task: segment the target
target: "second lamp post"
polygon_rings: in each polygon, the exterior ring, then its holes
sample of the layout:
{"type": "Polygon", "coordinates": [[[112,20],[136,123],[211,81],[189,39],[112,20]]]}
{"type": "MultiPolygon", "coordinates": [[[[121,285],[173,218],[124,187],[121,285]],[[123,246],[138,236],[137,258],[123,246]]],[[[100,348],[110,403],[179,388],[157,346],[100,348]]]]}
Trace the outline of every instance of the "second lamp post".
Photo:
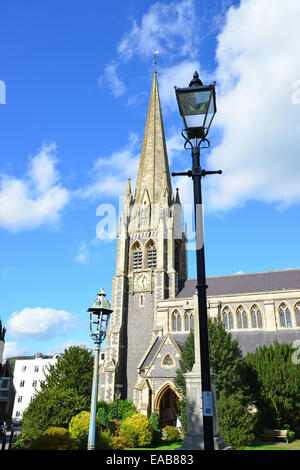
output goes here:
{"type": "Polygon", "coordinates": [[[103,289],[101,289],[93,306],[88,309],[90,316],[90,336],[94,344],[94,365],[93,378],[91,402],[90,422],[88,440],[87,450],[95,450],[96,432],[96,415],[97,407],[98,387],[99,365],[100,348],[102,343],[106,336],[110,315],[112,311],[109,303],[106,298],[106,295],[103,289]]]}

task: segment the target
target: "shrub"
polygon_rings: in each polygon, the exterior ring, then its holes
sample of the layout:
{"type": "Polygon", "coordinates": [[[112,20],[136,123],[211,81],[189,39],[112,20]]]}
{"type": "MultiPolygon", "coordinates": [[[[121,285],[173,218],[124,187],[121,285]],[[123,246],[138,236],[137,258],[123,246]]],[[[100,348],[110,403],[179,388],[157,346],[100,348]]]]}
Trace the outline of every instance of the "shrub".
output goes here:
{"type": "Polygon", "coordinates": [[[29,450],[75,450],[77,446],[76,442],[70,435],[69,431],[64,428],[54,427],[50,428],[42,434],[29,445],[29,450]]]}
{"type": "Polygon", "coordinates": [[[122,427],[121,427],[118,438],[119,437],[123,440],[125,448],[132,448],[136,447],[136,443],[135,436],[130,431],[126,429],[122,429],[122,427]]]}
{"type": "Polygon", "coordinates": [[[181,438],[179,430],[176,427],[172,426],[168,426],[168,425],[163,428],[163,438],[168,442],[174,442],[180,440],[181,438]]]}
{"type": "Polygon", "coordinates": [[[97,417],[99,421],[101,428],[106,429],[108,429],[109,425],[108,420],[108,414],[107,410],[103,407],[100,407],[97,412],[97,417]]]}
{"type": "Polygon", "coordinates": [[[75,390],[57,388],[59,389],[44,389],[36,393],[33,400],[29,405],[24,412],[22,420],[22,433],[26,434],[28,439],[33,440],[40,436],[43,432],[47,431],[50,427],[68,428],[69,423],[73,416],[85,409],[86,398],[78,395],[75,390]],[[60,402],[64,402],[64,406],[59,406],[60,402]]]}
{"type": "Polygon", "coordinates": [[[103,431],[105,432],[100,432],[96,441],[96,450],[111,450],[112,448],[112,440],[113,436],[111,435],[109,431],[103,431]]]}
{"type": "Polygon", "coordinates": [[[138,412],[137,408],[135,406],[132,401],[128,401],[127,399],[123,400],[120,400],[118,406],[118,414],[120,419],[123,420],[127,419],[127,418],[132,416],[133,414],[137,414],[138,412]]]}
{"type": "MultiPolygon", "coordinates": [[[[72,438],[77,439],[85,435],[88,435],[89,430],[90,418],[90,412],[86,411],[82,411],[76,415],[72,418],[69,424],[69,431],[72,438]]],[[[96,428],[100,426],[99,421],[96,417],[96,428]]]]}
{"type": "Polygon", "coordinates": [[[128,418],[136,414],[138,414],[138,410],[134,407],[130,408],[129,408],[125,410],[124,411],[121,417],[122,421],[124,421],[128,418]]]}
{"type": "Polygon", "coordinates": [[[97,404],[97,415],[100,421],[103,428],[108,427],[107,419],[120,420],[124,420],[128,417],[134,414],[138,413],[138,411],[132,402],[126,399],[124,400],[119,400],[118,405],[116,401],[112,402],[99,401],[97,404]]]}
{"type": "Polygon", "coordinates": [[[295,437],[295,432],[290,430],[287,430],[287,439],[289,443],[294,441],[295,437]]]}
{"type": "Polygon", "coordinates": [[[247,445],[250,445],[255,439],[256,428],[258,421],[258,415],[254,413],[250,413],[247,407],[239,395],[231,395],[227,397],[224,392],[222,392],[218,401],[218,413],[220,433],[228,445],[230,445],[235,449],[240,449],[247,445]]]}
{"type": "Polygon", "coordinates": [[[146,447],[150,445],[152,441],[153,435],[153,431],[152,426],[149,420],[145,415],[138,413],[128,418],[121,424],[120,433],[121,436],[126,437],[134,442],[134,447],[146,447]]]}
{"type": "Polygon", "coordinates": [[[119,436],[112,436],[111,441],[111,446],[113,450],[122,450],[126,447],[128,447],[127,445],[127,441],[125,437],[119,436]]]}
{"type": "Polygon", "coordinates": [[[109,419],[108,420],[108,426],[109,430],[112,435],[118,435],[119,433],[120,428],[120,424],[117,420],[109,419]]]}
{"type": "MultiPolygon", "coordinates": [[[[72,418],[69,424],[69,430],[71,437],[77,441],[78,449],[82,450],[86,449],[88,440],[89,429],[90,421],[90,412],[83,411],[78,414],[72,418]]],[[[110,448],[110,433],[100,432],[100,422],[96,416],[96,449],[109,450],[110,448]]]]}
{"type": "Polygon", "coordinates": [[[149,420],[151,423],[153,430],[153,443],[156,444],[160,443],[162,438],[162,428],[159,417],[157,412],[152,412],[154,413],[151,413],[149,420]]]}

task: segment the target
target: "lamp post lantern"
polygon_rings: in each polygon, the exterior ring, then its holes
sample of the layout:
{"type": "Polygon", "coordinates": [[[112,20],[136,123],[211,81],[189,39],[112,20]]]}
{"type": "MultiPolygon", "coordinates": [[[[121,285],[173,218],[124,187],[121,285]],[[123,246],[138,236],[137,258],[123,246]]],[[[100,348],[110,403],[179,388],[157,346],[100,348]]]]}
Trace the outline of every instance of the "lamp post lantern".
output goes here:
{"type": "Polygon", "coordinates": [[[93,378],[91,402],[90,415],[90,421],[87,450],[95,450],[96,426],[96,411],[97,405],[98,385],[99,361],[100,347],[106,336],[109,321],[112,310],[105,293],[103,289],[101,289],[92,307],[89,308],[90,318],[89,324],[90,328],[90,336],[94,344],[94,363],[93,378]]]}
{"type": "MultiPolygon", "coordinates": [[[[207,313],[206,282],[204,248],[201,178],[209,174],[221,174],[223,171],[206,171],[200,167],[200,149],[209,147],[210,143],[206,137],[213,119],[216,112],[215,82],[204,87],[196,71],[188,88],[179,88],[175,87],[175,91],[179,109],[185,127],[181,133],[185,140],[184,149],[191,149],[192,159],[192,170],[181,173],[172,173],[172,176],[183,175],[192,177],[194,194],[194,208],[196,239],[197,292],[198,298],[198,317],[195,326],[195,362],[193,370],[198,372],[198,379],[201,373],[201,382],[202,396],[196,398],[198,408],[202,407],[203,437],[204,450],[214,450],[213,403],[210,370],[207,313]],[[201,146],[204,142],[206,146],[201,146]]],[[[199,439],[199,425],[195,433],[198,437],[190,440],[195,446],[195,440],[199,439]]],[[[196,381],[190,388],[198,393],[196,381]]],[[[195,409],[190,412],[196,414],[195,409]]],[[[191,421],[195,421],[194,417],[191,421]]]]}

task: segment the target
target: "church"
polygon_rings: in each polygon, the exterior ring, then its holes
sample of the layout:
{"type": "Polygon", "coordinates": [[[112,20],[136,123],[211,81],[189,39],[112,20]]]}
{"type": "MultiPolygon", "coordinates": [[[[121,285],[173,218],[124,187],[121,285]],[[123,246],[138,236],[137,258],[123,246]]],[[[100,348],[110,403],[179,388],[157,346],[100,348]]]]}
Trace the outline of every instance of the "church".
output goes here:
{"type": "MultiPolygon", "coordinates": [[[[188,279],[187,260],[187,234],[182,231],[182,210],[178,190],[174,194],[172,189],[156,72],[155,70],[152,86],[135,190],[133,195],[129,179],[124,200],[124,208],[119,220],[116,269],[112,284],[112,313],[110,326],[107,337],[105,359],[100,368],[99,400],[113,401],[117,387],[122,391],[121,398],[133,401],[139,411],[149,416],[152,411],[158,411],[163,426],[175,425],[177,412],[176,403],[177,394],[174,382],[183,346],[194,324],[194,319],[198,314],[196,279],[188,279]]],[[[300,339],[300,269],[225,276],[207,278],[207,304],[209,317],[221,317],[226,329],[230,331],[234,339],[238,339],[243,354],[254,350],[260,345],[271,345],[275,339],[280,343],[290,343],[300,339]]]]}

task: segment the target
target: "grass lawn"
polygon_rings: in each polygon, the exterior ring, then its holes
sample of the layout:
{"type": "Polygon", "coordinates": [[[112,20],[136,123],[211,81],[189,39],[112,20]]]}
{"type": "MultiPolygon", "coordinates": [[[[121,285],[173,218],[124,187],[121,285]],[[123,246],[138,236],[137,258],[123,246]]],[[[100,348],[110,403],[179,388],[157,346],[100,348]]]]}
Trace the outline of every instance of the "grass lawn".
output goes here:
{"type": "Polygon", "coordinates": [[[288,443],[277,442],[252,446],[248,446],[243,449],[244,450],[300,450],[300,440],[295,440],[294,442],[288,443]]]}
{"type": "Polygon", "coordinates": [[[124,450],[173,450],[181,446],[182,442],[183,441],[178,441],[176,442],[166,443],[162,443],[158,445],[150,447],[140,448],[142,447],[136,448],[128,448],[124,450]]]}
{"type": "MultiPolygon", "coordinates": [[[[294,442],[290,443],[276,442],[262,443],[258,445],[248,446],[240,450],[247,450],[245,451],[252,450],[300,450],[300,440],[295,440],[294,442]]],[[[182,441],[176,441],[178,442],[166,443],[162,443],[159,445],[150,447],[129,449],[130,448],[124,449],[127,450],[168,450],[172,451],[181,446],[182,441]]]]}

